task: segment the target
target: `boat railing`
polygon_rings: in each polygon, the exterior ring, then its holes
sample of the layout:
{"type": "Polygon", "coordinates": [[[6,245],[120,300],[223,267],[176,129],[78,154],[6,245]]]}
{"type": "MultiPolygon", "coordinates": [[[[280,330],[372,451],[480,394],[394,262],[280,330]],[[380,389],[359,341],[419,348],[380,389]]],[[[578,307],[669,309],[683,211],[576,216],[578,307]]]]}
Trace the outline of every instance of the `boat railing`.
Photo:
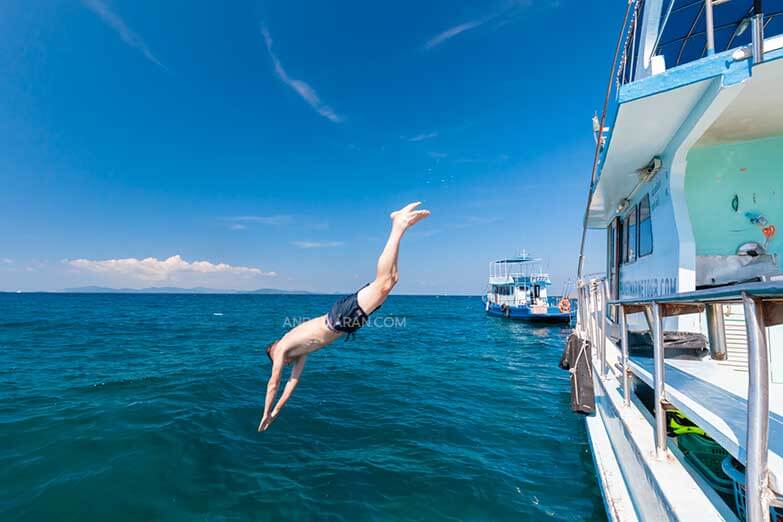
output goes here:
{"type": "Polygon", "coordinates": [[[622,55],[616,74],[617,87],[636,80],[639,69],[640,47],[646,46],[646,59],[651,60],[657,56],[662,56],[667,69],[736,47],[748,45],[755,63],[760,63],[764,51],[763,47],[764,33],[771,28],[775,34],[779,31],[783,13],[773,1],[773,9],[763,10],[761,0],[744,0],[739,2],[726,0],[664,0],[661,5],[660,13],[654,12],[644,15],[644,0],[633,0],[633,12],[627,23],[622,55]],[[660,15],[657,34],[651,45],[646,45],[644,16],[660,15]]]}
{"type": "Polygon", "coordinates": [[[580,281],[578,295],[579,301],[577,331],[582,338],[590,340],[595,349],[594,358],[598,365],[600,378],[607,379],[606,338],[606,312],[609,307],[617,307],[621,338],[620,343],[621,353],[617,365],[620,370],[624,404],[627,408],[631,402],[631,379],[635,372],[629,362],[627,315],[644,312],[650,322],[653,344],[653,383],[655,406],[654,411],[655,419],[654,430],[656,454],[667,455],[666,399],[663,318],[706,312],[711,354],[715,359],[725,355],[725,335],[715,319],[721,317],[721,306],[740,303],[744,307],[748,344],[748,369],[749,373],[745,448],[746,454],[746,505],[747,521],[769,520],[769,505],[774,496],[769,487],[768,469],[770,396],[769,356],[765,328],[783,323],[783,282],[764,282],[743,284],[649,298],[631,298],[614,301],[606,301],[606,282],[603,278],[580,281]]]}
{"type": "Polygon", "coordinates": [[[589,340],[594,351],[595,357],[599,364],[599,375],[604,376],[606,372],[606,315],[606,307],[607,287],[605,278],[595,277],[578,281],[577,286],[577,332],[581,338],[589,340]]]}
{"type": "Polygon", "coordinates": [[[521,279],[527,279],[530,283],[549,282],[549,274],[539,274],[524,272],[508,272],[510,273],[490,275],[489,282],[496,284],[509,284],[521,279]]]}

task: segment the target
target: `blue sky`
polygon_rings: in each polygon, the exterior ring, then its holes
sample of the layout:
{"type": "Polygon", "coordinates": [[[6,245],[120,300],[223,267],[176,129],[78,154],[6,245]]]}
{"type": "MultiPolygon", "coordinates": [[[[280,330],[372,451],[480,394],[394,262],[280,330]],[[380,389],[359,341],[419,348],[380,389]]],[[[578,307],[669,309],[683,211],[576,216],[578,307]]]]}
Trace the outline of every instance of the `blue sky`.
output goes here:
{"type": "Polygon", "coordinates": [[[600,104],[625,2],[532,1],[476,2],[245,2],[78,0],[36,2],[5,0],[0,18],[0,204],[0,290],[53,290],[89,284],[134,287],[175,285],[246,289],[268,287],[330,292],[350,291],[370,280],[388,229],[388,212],[417,199],[434,214],[406,236],[401,253],[400,293],[480,293],[486,283],[487,261],[526,249],[544,258],[557,288],[575,272],[581,220],[594,150],[590,119],[600,104]]]}

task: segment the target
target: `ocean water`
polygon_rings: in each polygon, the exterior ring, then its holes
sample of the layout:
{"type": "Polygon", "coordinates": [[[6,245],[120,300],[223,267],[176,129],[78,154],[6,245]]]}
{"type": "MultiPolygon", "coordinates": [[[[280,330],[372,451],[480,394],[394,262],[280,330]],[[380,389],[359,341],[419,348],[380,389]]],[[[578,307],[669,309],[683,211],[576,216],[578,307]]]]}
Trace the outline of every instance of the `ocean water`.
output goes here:
{"type": "Polygon", "coordinates": [[[336,520],[605,520],[582,420],[570,412],[567,373],[556,368],[567,330],[560,327],[537,327],[484,316],[479,297],[391,297],[366,328],[348,343],[340,341],[311,356],[294,396],[267,433],[257,433],[269,367],[263,348],[299,318],[319,315],[328,309],[335,296],[0,294],[0,520],[15,520],[336,520]]]}

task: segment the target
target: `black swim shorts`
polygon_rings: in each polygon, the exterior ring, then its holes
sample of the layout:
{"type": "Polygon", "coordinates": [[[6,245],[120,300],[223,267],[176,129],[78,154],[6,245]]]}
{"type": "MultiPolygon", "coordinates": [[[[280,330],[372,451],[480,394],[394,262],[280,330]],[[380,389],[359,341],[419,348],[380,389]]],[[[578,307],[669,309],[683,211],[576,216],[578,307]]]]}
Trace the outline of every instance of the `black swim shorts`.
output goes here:
{"type": "Polygon", "coordinates": [[[326,319],[327,327],[334,331],[347,333],[349,334],[353,333],[365,325],[369,319],[369,315],[364,312],[358,303],[358,291],[337,301],[333,306],[328,314],[326,319]]]}

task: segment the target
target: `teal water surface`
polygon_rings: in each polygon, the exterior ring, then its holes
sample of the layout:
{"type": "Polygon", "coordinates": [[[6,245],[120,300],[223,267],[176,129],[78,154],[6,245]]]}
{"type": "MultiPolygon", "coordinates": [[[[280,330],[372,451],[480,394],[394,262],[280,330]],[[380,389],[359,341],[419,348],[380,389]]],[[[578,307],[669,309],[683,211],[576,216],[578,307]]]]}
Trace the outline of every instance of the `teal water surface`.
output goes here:
{"type": "Polygon", "coordinates": [[[336,343],[310,357],[297,392],[267,433],[256,433],[269,367],[263,348],[297,319],[319,315],[327,310],[335,296],[0,294],[0,519],[5,520],[537,520],[605,520],[581,418],[569,412],[568,374],[556,367],[567,331],[561,327],[538,327],[485,316],[479,297],[392,297],[353,341],[336,343]]]}

